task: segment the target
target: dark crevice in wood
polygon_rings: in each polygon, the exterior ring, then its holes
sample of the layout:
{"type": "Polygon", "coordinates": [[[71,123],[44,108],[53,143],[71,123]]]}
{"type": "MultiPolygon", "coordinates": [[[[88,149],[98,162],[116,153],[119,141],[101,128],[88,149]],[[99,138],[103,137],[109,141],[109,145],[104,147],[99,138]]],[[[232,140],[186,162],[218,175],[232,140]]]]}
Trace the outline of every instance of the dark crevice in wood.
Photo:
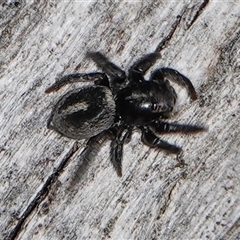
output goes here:
{"type": "MultiPolygon", "coordinates": [[[[167,36],[163,38],[164,39],[160,42],[155,50],[155,52],[161,52],[161,50],[163,50],[169,42],[174,34],[181,21],[182,17],[184,14],[186,10],[184,10],[182,14],[177,16],[177,17],[171,28],[171,29],[167,36]]],[[[210,0],[204,0],[202,4],[201,4],[199,8],[189,25],[187,29],[189,29],[194,23],[200,15],[206,6],[208,5],[209,1],[210,0]]]]}
{"type": "Polygon", "coordinates": [[[210,0],[204,0],[202,4],[200,5],[198,10],[194,16],[192,20],[188,25],[187,29],[189,29],[194,23],[198,18],[203,11],[206,6],[208,5],[209,1],[210,0]]]}
{"type": "Polygon", "coordinates": [[[41,189],[36,195],[34,199],[32,201],[28,206],[25,211],[21,216],[18,221],[17,225],[13,228],[9,235],[4,239],[6,240],[14,240],[20,232],[23,225],[25,221],[36,208],[39,204],[39,203],[43,201],[48,194],[51,187],[56,181],[58,177],[63,170],[65,166],[66,166],[68,162],[76,152],[78,149],[78,145],[76,141],[73,146],[70,150],[65,156],[62,160],[58,167],[54,169],[53,173],[51,174],[43,185],[41,189]]]}
{"type": "Polygon", "coordinates": [[[156,52],[161,52],[161,50],[165,48],[165,47],[168,43],[172,37],[175,31],[180,23],[182,16],[183,15],[178,15],[175,22],[174,22],[170,31],[167,36],[163,38],[163,39],[158,45],[155,51],[156,52]]]}

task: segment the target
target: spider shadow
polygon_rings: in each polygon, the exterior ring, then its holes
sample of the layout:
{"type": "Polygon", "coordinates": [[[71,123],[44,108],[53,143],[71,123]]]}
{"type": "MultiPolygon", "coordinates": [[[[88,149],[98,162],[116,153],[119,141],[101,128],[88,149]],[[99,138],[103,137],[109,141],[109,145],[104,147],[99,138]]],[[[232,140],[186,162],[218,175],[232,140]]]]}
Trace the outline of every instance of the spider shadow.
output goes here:
{"type": "Polygon", "coordinates": [[[92,166],[93,161],[95,161],[97,155],[102,147],[103,143],[108,140],[111,139],[109,135],[103,132],[91,138],[87,141],[86,146],[85,146],[77,160],[79,162],[75,165],[73,173],[71,173],[71,178],[69,183],[68,190],[74,188],[79,184],[82,179],[83,181],[83,177],[88,171],[91,164],[92,166]]]}

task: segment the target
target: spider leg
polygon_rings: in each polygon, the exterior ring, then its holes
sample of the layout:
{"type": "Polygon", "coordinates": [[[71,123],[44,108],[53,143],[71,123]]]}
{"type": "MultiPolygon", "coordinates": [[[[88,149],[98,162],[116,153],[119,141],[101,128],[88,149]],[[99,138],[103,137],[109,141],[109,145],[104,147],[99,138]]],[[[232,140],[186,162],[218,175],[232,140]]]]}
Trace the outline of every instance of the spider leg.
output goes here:
{"type": "Polygon", "coordinates": [[[108,80],[106,74],[98,72],[94,72],[96,73],[89,73],[87,74],[83,73],[79,73],[71,74],[64,76],[60,79],[58,80],[51,86],[45,90],[45,93],[50,93],[56,91],[57,91],[64,86],[68,84],[79,82],[88,81],[95,81],[93,82],[97,85],[109,86],[108,80]]]}
{"type": "Polygon", "coordinates": [[[181,152],[181,148],[178,147],[174,145],[170,144],[167,142],[162,140],[151,131],[148,127],[145,127],[141,129],[142,131],[142,139],[143,143],[150,147],[151,148],[157,148],[162,149],[166,151],[174,154],[178,154],[181,152]]]}
{"type": "Polygon", "coordinates": [[[169,68],[162,68],[154,71],[152,75],[150,80],[162,80],[165,78],[169,79],[169,80],[174,82],[178,84],[183,87],[185,87],[188,91],[188,93],[192,100],[196,100],[197,99],[197,95],[195,90],[190,80],[179,72],[173,69],[169,68]]]}
{"type": "Polygon", "coordinates": [[[131,66],[129,70],[129,77],[130,81],[134,81],[138,82],[140,81],[144,81],[143,75],[144,75],[151,66],[153,66],[156,61],[160,56],[160,54],[158,53],[151,53],[146,55],[140,59],[131,66]]]}
{"type": "Polygon", "coordinates": [[[116,65],[108,60],[109,59],[99,52],[87,52],[87,57],[91,58],[97,65],[100,68],[108,75],[110,76],[113,81],[118,83],[122,83],[125,81],[126,77],[126,76],[125,72],[116,65]]]}
{"type": "Polygon", "coordinates": [[[56,130],[56,128],[51,124],[52,122],[53,114],[53,110],[47,122],[47,128],[53,130],[57,131],[56,130]]]}
{"type": "Polygon", "coordinates": [[[196,133],[208,130],[205,127],[196,125],[178,124],[165,122],[159,121],[158,121],[150,124],[149,126],[154,132],[161,133],[186,133],[184,134],[192,133],[196,133]]]}
{"type": "Polygon", "coordinates": [[[124,129],[122,128],[120,128],[118,129],[115,128],[110,130],[112,135],[114,135],[114,138],[111,143],[110,150],[111,161],[115,170],[116,171],[118,176],[121,177],[122,175],[122,165],[123,147],[124,143],[128,142],[130,139],[132,131],[132,129],[127,129],[125,133],[123,133],[124,129]]]}

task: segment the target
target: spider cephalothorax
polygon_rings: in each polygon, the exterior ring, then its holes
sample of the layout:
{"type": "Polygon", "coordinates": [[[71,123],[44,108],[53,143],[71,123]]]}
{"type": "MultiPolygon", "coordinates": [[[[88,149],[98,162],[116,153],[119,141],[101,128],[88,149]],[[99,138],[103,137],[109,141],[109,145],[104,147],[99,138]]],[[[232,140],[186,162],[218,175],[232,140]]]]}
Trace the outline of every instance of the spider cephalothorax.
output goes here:
{"type": "Polygon", "coordinates": [[[133,129],[137,128],[141,130],[143,143],[153,148],[163,149],[171,153],[178,154],[182,149],[160,139],[158,135],[162,133],[174,132],[193,133],[205,130],[202,126],[169,123],[163,120],[169,117],[173,109],[177,99],[177,95],[174,89],[168,81],[172,81],[186,88],[192,101],[198,98],[190,80],[175,70],[170,68],[161,68],[154,71],[149,80],[145,80],[144,76],[147,70],[155,63],[159,56],[156,52],[146,55],[131,66],[127,74],[117,66],[108,60],[105,56],[98,52],[90,52],[86,55],[92,59],[103,72],[97,72],[85,74],[78,73],[65,76],[56,82],[56,83],[46,90],[47,93],[57,90],[66,84],[75,82],[86,81],[92,81],[93,84],[71,91],[62,96],[56,104],[48,121],[48,127],[58,132],[64,136],[75,139],[92,139],[103,133],[112,135],[111,150],[111,160],[118,176],[122,175],[121,165],[123,144],[130,139],[131,135],[133,129]]]}

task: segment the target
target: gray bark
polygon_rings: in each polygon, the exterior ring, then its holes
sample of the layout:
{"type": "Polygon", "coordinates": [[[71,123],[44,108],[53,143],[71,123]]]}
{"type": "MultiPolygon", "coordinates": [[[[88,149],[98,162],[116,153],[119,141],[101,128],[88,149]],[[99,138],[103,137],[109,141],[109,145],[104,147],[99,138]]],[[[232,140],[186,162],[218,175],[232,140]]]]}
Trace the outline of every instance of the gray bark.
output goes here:
{"type": "Polygon", "coordinates": [[[183,239],[240,239],[240,153],[239,119],[240,71],[240,23],[239,19],[240,5],[238,1],[225,2],[205,1],[199,2],[183,1],[118,1],[109,3],[93,1],[19,1],[9,0],[0,4],[0,70],[0,159],[1,163],[0,184],[0,239],[183,239]],[[82,85],[67,86],[55,93],[45,94],[45,90],[60,76],[76,72],[91,72],[97,69],[94,63],[84,57],[88,50],[103,52],[115,63],[127,70],[133,61],[145,54],[158,50],[162,57],[154,67],[172,67],[190,78],[198,93],[198,100],[191,103],[184,89],[178,88],[178,101],[177,112],[170,121],[208,125],[208,132],[195,135],[164,135],[163,139],[181,146],[183,151],[180,161],[174,156],[149,148],[141,143],[140,134],[135,132],[130,142],[124,146],[123,169],[123,178],[118,178],[111,165],[109,158],[109,140],[96,144],[94,152],[85,160],[83,151],[87,140],[76,141],[65,138],[46,128],[46,123],[52,108],[57,99],[72,87],[78,87],[82,85]]]}

